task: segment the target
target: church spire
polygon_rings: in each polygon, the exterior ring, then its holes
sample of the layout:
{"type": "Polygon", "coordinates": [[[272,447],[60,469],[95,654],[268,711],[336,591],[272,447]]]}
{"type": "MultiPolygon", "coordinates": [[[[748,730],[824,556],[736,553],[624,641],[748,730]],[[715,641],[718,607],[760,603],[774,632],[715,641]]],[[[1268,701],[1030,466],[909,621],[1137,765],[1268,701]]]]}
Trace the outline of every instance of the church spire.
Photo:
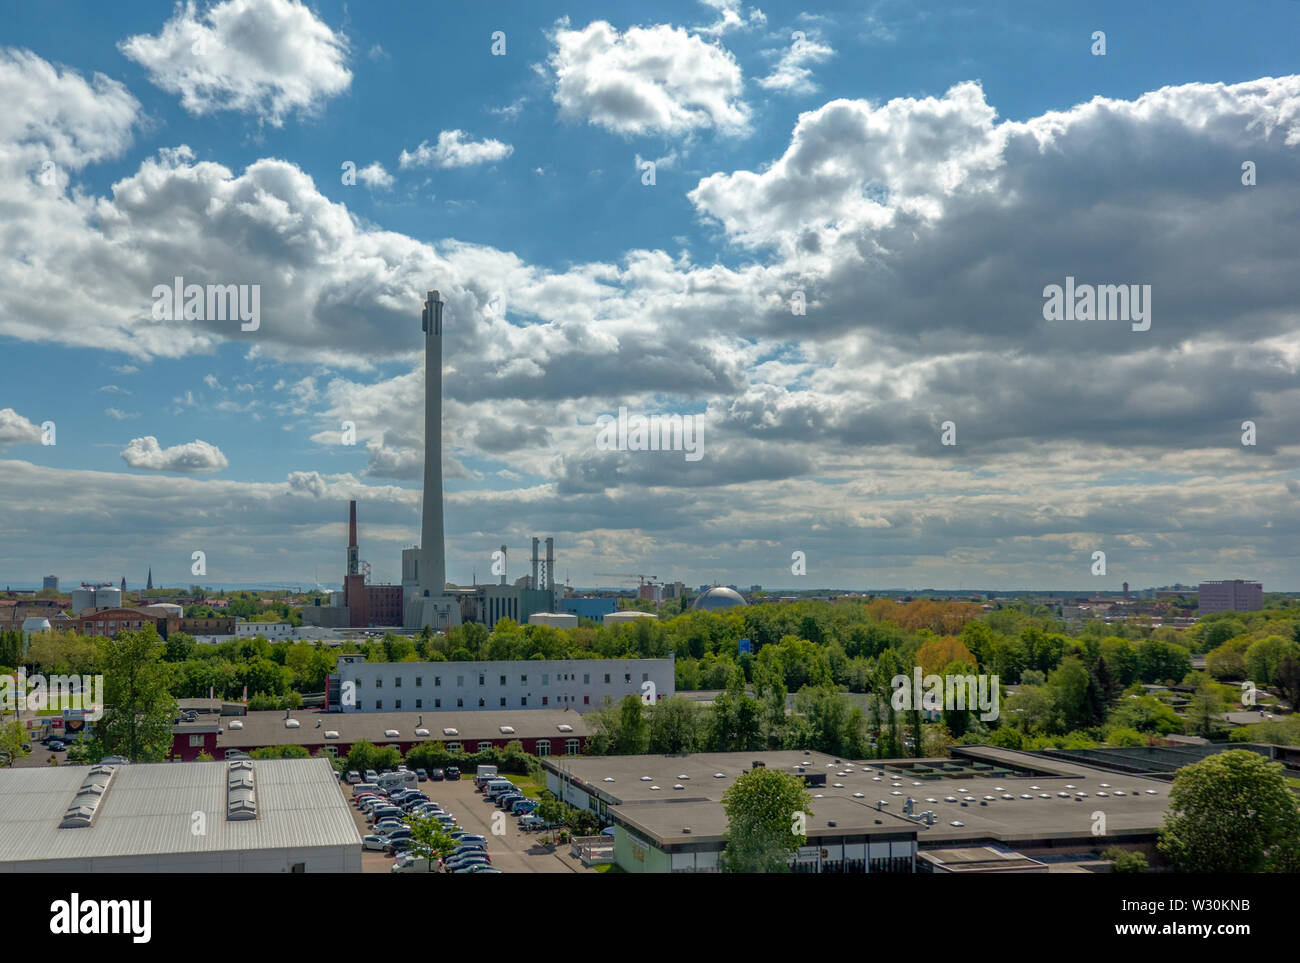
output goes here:
{"type": "Polygon", "coordinates": [[[153,588],[152,579],[151,565],[148,571],[146,590],[150,592],[153,588]]]}

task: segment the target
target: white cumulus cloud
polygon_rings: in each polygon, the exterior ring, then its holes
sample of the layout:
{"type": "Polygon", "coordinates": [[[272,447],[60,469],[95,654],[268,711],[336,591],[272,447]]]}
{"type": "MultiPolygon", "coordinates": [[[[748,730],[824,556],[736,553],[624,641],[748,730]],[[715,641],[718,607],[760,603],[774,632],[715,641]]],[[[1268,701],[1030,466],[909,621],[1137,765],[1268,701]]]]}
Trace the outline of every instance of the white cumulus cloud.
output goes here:
{"type": "Polygon", "coordinates": [[[510,156],[513,152],[513,146],[494,139],[474,141],[462,130],[446,130],[439,133],[436,145],[432,146],[425,140],[412,152],[403,150],[399,158],[399,166],[403,169],[418,167],[454,168],[498,161],[510,156]]]}
{"type": "Polygon", "coordinates": [[[717,129],[727,133],[742,133],[748,126],[751,112],[742,99],[743,79],[740,66],[728,51],[682,29],[666,25],[634,27],[622,33],[605,21],[595,21],[582,30],[570,30],[563,21],[553,34],[555,47],[548,61],[555,77],[554,99],[564,117],[580,119],[623,135],[654,133],[681,135],[700,129],[717,129]]]}
{"type": "Polygon", "coordinates": [[[146,436],[130,441],[120,454],[129,467],[157,471],[171,471],[187,473],[202,473],[218,471],[228,466],[228,461],[219,448],[207,442],[197,440],[163,449],[155,436],[146,436]]]}
{"type": "Polygon", "coordinates": [[[292,112],[315,113],[324,101],[348,89],[352,76],[346,65],[348,45],[345,37],[335,32],[298,0],[227,0],[200,13],[192,0],[187,0],[155,36],[140,33],[119,43],[122,53],[145,68],[156,87],[180,96],[183,108],[196,116],[227,110],[254,114],[274,126],[280,126],[292,112]]]}

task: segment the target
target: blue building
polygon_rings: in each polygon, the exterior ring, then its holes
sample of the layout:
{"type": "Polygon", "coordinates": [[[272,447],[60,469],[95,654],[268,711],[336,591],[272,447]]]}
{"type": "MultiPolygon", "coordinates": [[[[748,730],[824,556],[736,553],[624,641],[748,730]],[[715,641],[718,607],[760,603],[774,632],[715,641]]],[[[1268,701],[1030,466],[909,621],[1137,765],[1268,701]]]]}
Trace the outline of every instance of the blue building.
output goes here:
{"type": "Polygon", "coordinates": [[[556,611],[568,613],[576,615],[580,618],[585,618],[600,622],[605,614],[613,613],[617,607],[617,600],[612,598],[571,597],[556,600],[556,611]]]}

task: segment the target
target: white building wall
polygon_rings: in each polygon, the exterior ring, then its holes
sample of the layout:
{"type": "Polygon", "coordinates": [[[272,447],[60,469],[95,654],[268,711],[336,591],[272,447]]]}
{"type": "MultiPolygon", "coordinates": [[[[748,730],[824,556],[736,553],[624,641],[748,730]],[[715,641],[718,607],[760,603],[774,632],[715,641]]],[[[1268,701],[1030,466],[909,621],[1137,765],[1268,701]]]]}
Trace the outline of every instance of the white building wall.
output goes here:
{"type": "MultiPolygon", "coordinates": [[[[675,694],[674,660],[670,659],[618,659],[610,660],[546,660],[455,662],[350,663],[340,666],[341,681],[356,681],[356,705],[342,707],[347,711],[375,712],[526,708],[571,709],[580,713],[600,708],[605,697],[617,702],[629,695],[644,696],[652,692],[656,702],[675,694]]],[[[553,740],[553,754],[562,752],[553,740]]]]}

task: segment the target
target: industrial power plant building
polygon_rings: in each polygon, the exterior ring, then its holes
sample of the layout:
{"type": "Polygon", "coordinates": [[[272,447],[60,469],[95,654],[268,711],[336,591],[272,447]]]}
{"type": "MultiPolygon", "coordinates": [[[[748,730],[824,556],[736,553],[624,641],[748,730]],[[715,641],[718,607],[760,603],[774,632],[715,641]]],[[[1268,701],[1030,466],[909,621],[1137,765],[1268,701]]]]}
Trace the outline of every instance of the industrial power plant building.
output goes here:
{"type": "Polygon", "coordinates": [[[205,763],[35,767],[0,770],[0,872],[133,873],[137,872],[234,873],[267,872],[360,872],[362,841],[328,759],[295,759],[205,763]]]}
{"type": "Polygon", "coordinates": [[[581,713],[600,708],[607,698],[617,703],[630,694],[650,704],[671,696],[675,693],[675,661],[671,659],[594,659],[371,663],[355,653],[338,657],[337,673],[327,678],[326,710],[352,712],[400,712],[440,710],[568,709],[581,713]]]}

